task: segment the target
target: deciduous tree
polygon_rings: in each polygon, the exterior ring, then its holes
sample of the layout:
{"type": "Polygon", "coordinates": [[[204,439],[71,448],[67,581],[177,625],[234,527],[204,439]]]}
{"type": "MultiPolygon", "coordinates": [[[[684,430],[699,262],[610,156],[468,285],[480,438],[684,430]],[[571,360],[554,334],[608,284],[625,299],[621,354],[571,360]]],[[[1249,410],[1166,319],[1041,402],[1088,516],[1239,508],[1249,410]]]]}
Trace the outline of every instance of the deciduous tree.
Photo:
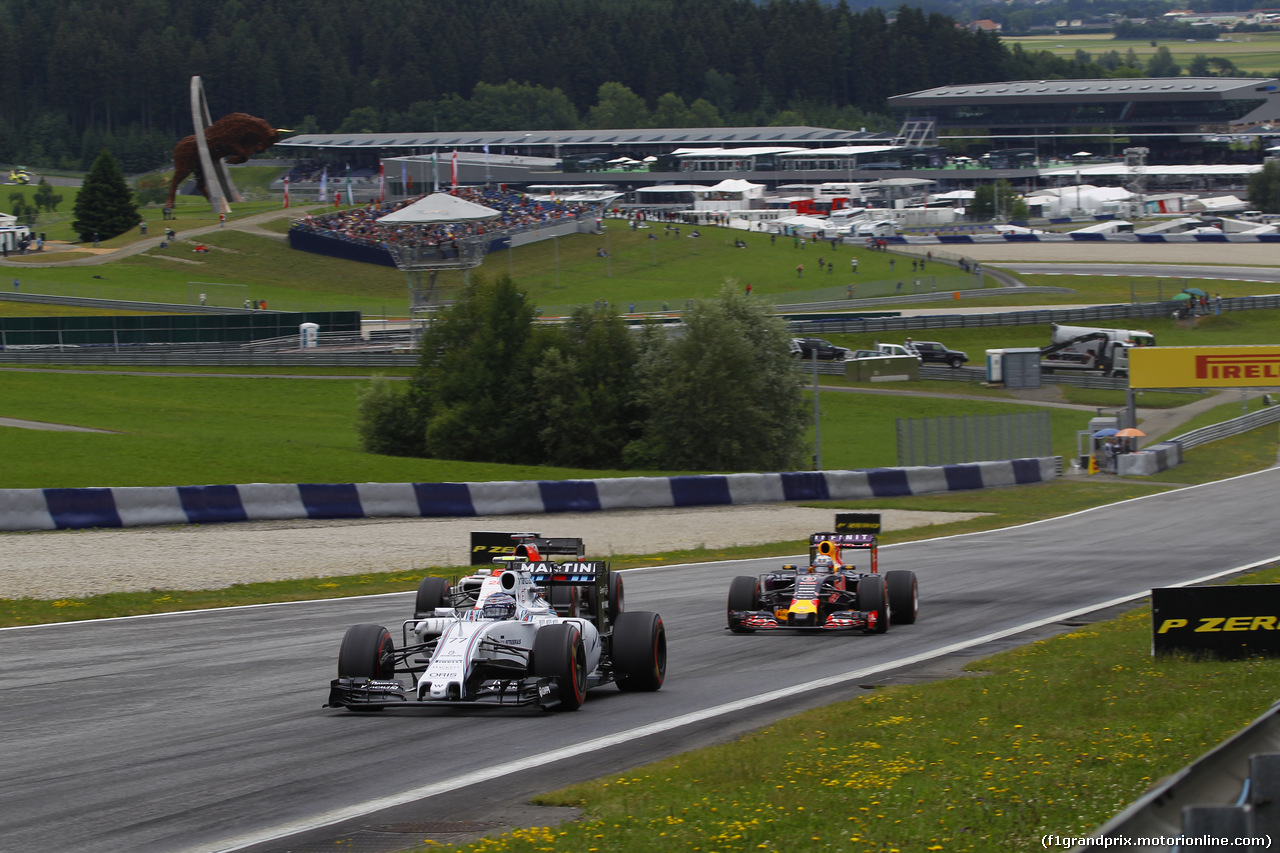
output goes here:
{"type": "Polygon", "coordinates": [[[637,351],[633,334],[618,315],[581,308],[549,339],[534,374],[540,401],[539,435],[546,463],[563,466],[595,468],[621,468],[624,448],[639,436],[641,409],[636,397],[637,351]]]}
{"type": "Polygon", "coordinates": [[[806,416],[801,400],[800,379],[789,351],[787,327],[770,306],[742,293],[735,283],[729,282],[715,299],[698,301],[683,316],[685,332],[677,337],[667,337],[661,330],[651,332],[643,343],[639,379],[639,400],[646,410],[642,436],[626,449],[630,466],[669,469],[731,471],[786,470],[801,463],[804,456],[806,416]]]}
{"type": "Polygon", "coordinates": [[[1250,176],[1247,183],[1247,192],[1250,203],[1258,210],[1265,213],[1280,213],[1280,162],[1270,161],[1263,166],[1262,170],[1250,176]]]}

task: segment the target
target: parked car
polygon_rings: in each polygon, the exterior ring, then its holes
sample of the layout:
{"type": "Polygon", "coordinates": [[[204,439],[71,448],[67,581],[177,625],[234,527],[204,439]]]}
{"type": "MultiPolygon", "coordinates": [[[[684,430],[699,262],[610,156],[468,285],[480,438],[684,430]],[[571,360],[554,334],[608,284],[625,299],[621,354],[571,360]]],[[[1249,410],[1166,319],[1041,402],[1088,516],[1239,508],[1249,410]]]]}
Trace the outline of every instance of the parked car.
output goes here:
{"type": "Polygon", "coordinates": [[[919,362],[922,360],[919,354],[903,345],[899,344],[888,344],[876,343],[876,351],[879,355],[884,356],[910,357],[914,358],[919,362]]]}
{"type": "Polygon", "coordinates": [[[938,342],[928,341],[914,341],[908,338],[904,345],[909,349],[914,351],[924,364],[945,364],[957,369],[969,360],[965,352],[950,349],[938,342]]]}
{"type": "Polygon", "coordinates": [[[847,348],[834,345],[824,339],[807,337],[791,339],[790,347],[792,354],[799,358],[808,359],[813,358],[815,353],[818,360],[835,360],[842,361],[847,359],[851,351],[847,348]]]}

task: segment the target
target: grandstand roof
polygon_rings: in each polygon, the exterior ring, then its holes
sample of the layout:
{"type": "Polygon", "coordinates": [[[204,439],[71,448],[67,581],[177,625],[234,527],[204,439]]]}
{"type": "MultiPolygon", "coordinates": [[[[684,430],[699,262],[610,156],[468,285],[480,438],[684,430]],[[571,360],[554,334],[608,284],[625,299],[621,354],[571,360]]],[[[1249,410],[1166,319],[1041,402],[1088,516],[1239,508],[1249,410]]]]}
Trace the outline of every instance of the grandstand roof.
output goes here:
{"type": "Polygon", "coordinates": [[[1197,98],[1268,97],[1280,94],[1277,78],[1178,77],[1174,78],[1125,78],[1086,80],[1056,80],[1020,81],[942,86],[889,98],[890,105],[899,108],[911,108],[928,103],[957,102],[1023,101],[1136,100],[1164,100],[1174,98],[1197,98]]]}
{"type": "Polygon", "coordinates": [[[746,145],[800,146],[826,143],[848,144],[857,140],[873,140],[883,138],[880,134],[825,128],[796,126],[788,127],[670,128],[527,131],[406,133],[358,133],[302,134],[282,140],[276,145],[306,148],[427,149],[480,148],[484,146],[557,147],[625,147],[629,146],[746,145]]]}
{"type": "Polygon", "coordinates": [[[1280,80],[1269,78],[1172,77],[1168,78],[1122,78],[1095,80],[1057,80],[1019,81],[944,86],[889,98],[889,106],[897,111],[936,120],[938,130],[981,129],[984,133],[996,135],[1022,129],[1041,135],[1064,133],[1095,133],[1099,131],[1137,135],[1165,132],[1202,132],[1233,125],[1242,126],[1280,120],[1280,80]]]}

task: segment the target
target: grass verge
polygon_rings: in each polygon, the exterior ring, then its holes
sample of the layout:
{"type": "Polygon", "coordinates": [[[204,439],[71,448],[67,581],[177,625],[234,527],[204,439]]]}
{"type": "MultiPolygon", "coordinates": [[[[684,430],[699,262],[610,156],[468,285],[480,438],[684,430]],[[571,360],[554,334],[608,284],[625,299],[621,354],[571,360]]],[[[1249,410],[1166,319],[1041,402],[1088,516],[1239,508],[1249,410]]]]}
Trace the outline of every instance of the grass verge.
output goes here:
{"type": "MultiPolygon", "coordinates": [[[[1150,657],[1150,608],[1141,606],[1116,618],[975,662],[963,677],[919,685],[885,687],[859,698],[804,713],[729,743],[686,754],[537,798],[540,804],[580,806],[585,818],[559,827],[520,830],[461,848],[479,853],[538,851],[779,851],[998,851],[1042,849],[1044,835],[1081,836],[1106,821],[1162,777],[1182,767],[1265,711],[1276,696],[1264,686],[1280,675],[1280,660],[1209,662],[1150,657]]],[[[1275,569],[1241,580],[1275,583],[1280,573],[1275,569]]]]}
{"type": "MultiPolygon", "coordinates": [[[[3,416],[109,430],[115,433],[51,432],[1,427],[7,444],[6,463],[0,471],[0,488],[199,485],[258,482],[298,483],[427,482],[590,478],[691,472],[605,471],[399,458],[365,453],[360,449],[354,426],[359,379],[307,379],[282,370],[280,377],[251,378],[145,375],[0,369],[3,416]]],[[[950,400],[917,396],[884,396],[830,392],[820,394],[824,467],[850,469],[897,465],[895,419],[948,415],[993,414],[1032,410],[1014,401],[950,400]]],[[[1089,412],[1053,409],[1051,414],[1058,453],[1074,453],[1074,430],[1087,427],[1089,412]]]]}

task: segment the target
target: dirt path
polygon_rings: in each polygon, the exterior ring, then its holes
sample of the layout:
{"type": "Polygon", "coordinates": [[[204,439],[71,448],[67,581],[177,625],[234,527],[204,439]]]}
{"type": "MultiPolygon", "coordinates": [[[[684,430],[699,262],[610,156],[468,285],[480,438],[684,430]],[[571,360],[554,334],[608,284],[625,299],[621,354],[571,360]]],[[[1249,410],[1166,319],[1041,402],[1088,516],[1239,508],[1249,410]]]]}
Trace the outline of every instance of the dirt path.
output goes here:
{"type": "MultiPolygon", "coordinates": [[[[99,265],[142,253],[156,247],[164,240],[163,221],[160,225],[162,233],[156,236],[141,237],[125,246],[107,249],[71,244],[51,242],[45,254],[62,255],[73,253],[78,256],[50,261],[22,260],[0,260],[0,266],[16,268],[40,268],[99,265]]],[[[303,212],[302,208],[282,208],[227,221],[225,228],[215,223],[183,230],[178,234],[178,239],[185,240],[224,230],[239,230],[276,239],[285,239],[284,235],[262,228],[261,224],[283,218],[296,218],[303,212]]],[[[22,257],[31,258],[40,256],[28,255],[22,257]]]]}

